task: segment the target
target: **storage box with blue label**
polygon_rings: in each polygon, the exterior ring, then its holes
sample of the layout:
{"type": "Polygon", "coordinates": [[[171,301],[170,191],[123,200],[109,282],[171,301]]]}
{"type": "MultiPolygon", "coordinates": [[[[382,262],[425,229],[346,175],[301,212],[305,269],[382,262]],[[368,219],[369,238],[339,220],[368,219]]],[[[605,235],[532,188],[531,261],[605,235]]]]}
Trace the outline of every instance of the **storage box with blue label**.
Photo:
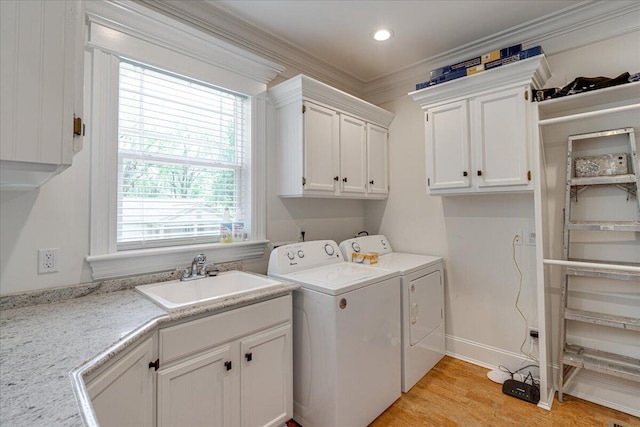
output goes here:
{"type": "MultiPolygon", "coordinates": [[[[507,59],[511,62],[515,61],[517,56],[523,52],[521,43],[509,47],[483,54],[483,55],[462,61],[455,64],[442,67],[435,69],[430,72],[430,79],[429,81],[416,84],[416,90],[418,90],[455,79],[479,73],[487,70],[486,64],[502,61],[507,59]]],[[[494,64],[492,68],[499,66],[494,64]]]]}
{"type": "Polygon", "coordinates": [[[529,49],[524,50],[514,55],[494,61],[488,62],[484,65],[485,70],[489,70],[507,64],[539,55],[543,53],[541,46],[537,46],[529,49]]]}

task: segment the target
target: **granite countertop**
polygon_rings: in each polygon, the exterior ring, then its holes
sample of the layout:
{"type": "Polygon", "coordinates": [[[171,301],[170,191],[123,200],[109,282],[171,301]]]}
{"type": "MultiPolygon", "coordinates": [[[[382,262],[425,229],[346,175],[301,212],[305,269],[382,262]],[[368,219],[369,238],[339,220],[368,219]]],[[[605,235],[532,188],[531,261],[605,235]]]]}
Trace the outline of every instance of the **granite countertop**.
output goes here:
{"type": "Polygon", "coordinates": [[[285,283],[278,288],[229,299],[207,306],[176,311],[169,313],[132,289],[86,296],[54,303],[0,310],[0,425],[23,426],[62,426],[97,425],[86,394],[82,377],[90,373],[133,344],[142,336],[165,323],[205,313],[218,311],[291,292],[300,286],[285,283]]]}

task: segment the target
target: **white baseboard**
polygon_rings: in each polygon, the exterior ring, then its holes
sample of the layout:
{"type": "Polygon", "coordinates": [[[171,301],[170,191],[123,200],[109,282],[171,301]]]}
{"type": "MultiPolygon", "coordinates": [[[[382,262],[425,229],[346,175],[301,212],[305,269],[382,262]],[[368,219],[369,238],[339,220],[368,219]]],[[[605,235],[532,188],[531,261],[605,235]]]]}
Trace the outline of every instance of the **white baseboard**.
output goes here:
{"type": "Polygon", "coordinates": [[[515,353],[462,338],[449,335],[446,335],[446,355],[492,370],[496,369],[501,365],[511,370],[515,370],[530,359],[519,353],[515,353]]]}

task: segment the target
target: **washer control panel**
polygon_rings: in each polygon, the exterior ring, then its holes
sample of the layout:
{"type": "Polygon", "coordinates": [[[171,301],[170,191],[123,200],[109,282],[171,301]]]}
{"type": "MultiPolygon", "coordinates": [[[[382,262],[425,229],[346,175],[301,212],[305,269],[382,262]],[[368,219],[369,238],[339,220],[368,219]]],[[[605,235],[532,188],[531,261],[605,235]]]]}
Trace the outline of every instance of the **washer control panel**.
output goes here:
{"type": "Polygon", "coordinates": [[[335,241],[325,240],[323,241],[313,241],[290,244],[274,248],[270,256],[268,270],[268,274],[285,274],[324,265],[340,262],[344,262],[339,247],[335,241]]]}

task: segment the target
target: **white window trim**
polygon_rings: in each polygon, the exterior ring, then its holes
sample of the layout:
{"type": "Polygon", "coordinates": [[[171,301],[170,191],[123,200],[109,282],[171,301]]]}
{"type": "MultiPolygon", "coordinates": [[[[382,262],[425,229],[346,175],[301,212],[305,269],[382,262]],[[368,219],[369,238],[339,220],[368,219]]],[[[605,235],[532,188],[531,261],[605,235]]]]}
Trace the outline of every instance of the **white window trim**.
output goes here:
{"type": "MultiPolygon", "coordinates": [[[[171,270],[188,265],[196,254],[204,253],[210,261],[218,263],[263,257],[268,242],[266,238],[266,83],[282,71],[282,67],[240,50],[197,30],[131,3],[113,3],[100,1],[87,3],[89,23],[88,46],[92,50],[91,73],[91,118],[88,126],[91,146],[91,177],[90,254],[85,258],[91,267],[94,280],[171,270]],[[151,65],[158,65],[157,59],[168,51],[184,56],[178,63],[185,64],[196,74],[192,76],[251,96],[252,209],[251,232],[253,240],[228,244],[214,243],[125,251],[116,251],[116,216],[117,148],[113,143],[117,138],[117,120],[119,60],[111,53],[118,53],[151,65]],[[210,58],[216,58],[218,63],[212,63],[210,58]]],[[[178,65],[169,71],[181,72],[178,65]]]]}

